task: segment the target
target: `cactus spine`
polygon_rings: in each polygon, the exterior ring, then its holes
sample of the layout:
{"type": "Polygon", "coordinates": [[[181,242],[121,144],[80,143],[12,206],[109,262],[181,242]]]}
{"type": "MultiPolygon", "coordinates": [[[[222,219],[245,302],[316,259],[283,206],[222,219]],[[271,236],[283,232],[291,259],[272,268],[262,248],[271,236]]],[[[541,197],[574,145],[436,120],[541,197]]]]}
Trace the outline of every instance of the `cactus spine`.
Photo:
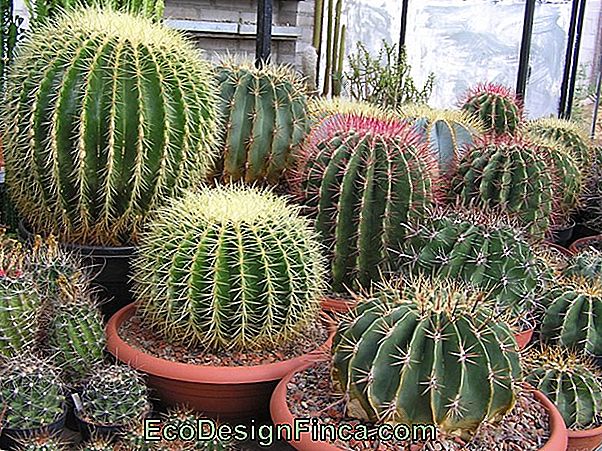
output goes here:
{"type": "Polygon", "coordinates": [[[220,146],[222,150],[221,160],[216,171],[226,180],[236,181],[242,179],[247,182],[264,181],[276,183],[289,164],[291,151],[298,145],[305,135],[307,126],[306,107],[306,98],[303,82],[290,68],[283,66],[264,65],[260,70],[247,63],[223,62],[217,69],[217,81],[220,91],[219,110],[224,131],[220,146]]]}
{"type": "Polygon", "coordinates": [[[316,227],[332,256],[331,273],[333,290],[340,292],[351,286],[366,286],[380,277],[380,272],[386,270],[391,258],[399,248],[404,236],[402,223],[422,217],[430,206],[436,201],[438,177],[436,164],[428,148],[419,143],[419,138],[407,124],[350,114],[333,117],[314,130],[305,141],[298,155],[299,164],[291,179],[292,189],[316,221],[316,227]]]}
{"type": "Polygon", "coordinates": [[[526,380],[537,389],[543,392],[558,408],[568,428],[573,429],[585,429],[596,426],[602,413],[602,374],[596,364],[590,359],[585,356],[576,354],[561,347],[553,346],[542,346],[542,349],[533,349],[524,360],[526,380]]]}
{"type": "Polygon", "coordinates": [[[597,282],[602,284],[602,252],[593,248],[582,250],[577,254],[572,256],[568,264],[564,270],[564,275],[570,278],[575,277],[581,277],[587,279],[592,282],[597,282]]]}
{"type": "Polygon", "coordinates": [[[43,435],[39,436],[29,437],[25,439],[21,440],[18,446],[17,451],[67,451],[67,447],[65,443],[61,441],[59,437],[55,437],[50,435],[43,435]]]}
{"type": "Polygon", "coordinates": [[[395,119],[395,114],[374,104],[366,102],[350,100],[342,97],[334,97],[329,99],[322,97],[311,98],[308,104],[307,110],[310,127],[315,128],[323,121],[334,116],[353,114],[368,117],[393,120],[395,119]]]}
{"type": "Polygon", "coordinates": [[[92,244],[122,245],[133,242],[149,210],[164,204],[165,199],[201,182],[213,160],[212,151],[215,109],[214,90],[210,66],[200,58],[196,49],[176,32],[146,19],[112,11],[91,8],[74,11],[53,22],[36,27],[23,42],[9,77],[2,120],[8,186],[20,214],[36,230],[56,234],[62,241],[92,244]]]}
{"type": "Polygon", "coordinates": [[[520,376],[519,360],[515,342],[510,328],[496,317],[481,294],[466,287],[448,282],[420,278],[385,287],[359,303],[352,313],[352,317],[339,326],[333,345],[333,378],[348,398],[347,415],[372,421],[411,424],[434,423],[443,431],[469,438],[483,421],[499,419],[513,407],[515,400],[515,382],[520,376]]]}
{"type": "Polygon", "coordinates": [[[133,268],[136,296],[145,322],[156,329],[169,341],[208,348],[233,348],[244,349],[265,346],[277,346],[298,337],[315,318],[323,286],[324,265],[322,251],[308,220],[299,215],[299,209],[286,204],[285,200],[266,190],[236,186],[229,186],[192,193],[159,212],[142,240],[139,255],[133,268]]]}
{"type": "Polygon", "coordinates": [[[488,131],[498,135],[507,134],[514,134],[517,130],[522,120],[522,105],[515,95],[510,89],[500,85],[490,83],[488,84],[480,84],[468,91],[465,99],[461,107],[462,110],[480,119],[488,131]]]}

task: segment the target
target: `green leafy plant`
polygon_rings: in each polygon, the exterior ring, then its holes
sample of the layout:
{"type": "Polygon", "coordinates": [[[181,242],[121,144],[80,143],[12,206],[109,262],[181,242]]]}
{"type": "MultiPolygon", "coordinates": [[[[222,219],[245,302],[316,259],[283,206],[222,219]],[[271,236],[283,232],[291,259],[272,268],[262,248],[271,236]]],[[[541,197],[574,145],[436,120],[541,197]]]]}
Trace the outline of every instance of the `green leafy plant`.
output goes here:
{"type": "Polygon", "coordinates": [[[387,271],[392,258],[399,249],[404,238],[405,230],[402,224],[423,217],[437,199],[438,172],[435,161],[430,151],[408,124],[393,120],[387,120],[355,114],[332,116],[309,134],[297,155],[298,165],[290,180],[291,189],[299,201],[305,206],[307,213],[315,219],[316,228],[330,253],[332,289],[338,293],[359,286],[368,287],[371,282],[380,278],[381,273],[387,271]]]}
{"type": "Polygon", "coordinates": [[[136,298],[145,324],[152,327],[169,341],[207,348],[229,348],[246,349],[265,346],[279,346],[296,338],[315,320],[323,287],[324,268],[323,251],[308,220],[299,214],[299,208],[291,205],[268,190],[233,185],[191,193],[160,210],[150,224],[141,241],[139,254],[133,265],[136,298]]]}
{"type": "Polygon", "coordinates": [[[55,234],[61,241],[91,244],[120,245],[133,243],[149,212],[203,179],[212,163],[215,125],[215,91],[212,68],[200,58],[197,50],[179,34],[147,19],[113,11],[90,8],[75,11],[37,27],[22,41],[19,54],[12,66],[2,110],[2,131],[9,191],[21,216],[36,231],[55,234]]]}
{"type": "Polygon", "coordinates": [[[434,279],[417,278],[386,285],[374,293],[363,298],[347,318],[339,326],[333,344],[333,379],[348,400],[346,415],[371,421],[408,424],[435,424],[445,432],[470,438],[482,422],[499,420],[514,406],[516,383],[520,377],[520,367],[516,343],[508,325],[499,319],[482,293],[462,285],[434,279]]]}
{"type": "Polygon", "coordinates": [[[460,109],[480,119],[488,131],[498,135],[509,134],[514,134],[518,129],[522,121],[523,112],[521,103],[516,96],[510,89],[500,85],[490,83],[486,84],[480,84],[468,91],[460,109]]]}
{"type": "Polygon", "coordinates": [[[408,64],[405,50],[399,51],[395,45],[390,44],[383,40],[383,44],[376,57],[372,56],[363,43],[357,42],[357,53],[349,56],[348,60],[350,68],[344,75],[347,90],[353,99],[370,102],[380,106],[396,109],[407,103],[426,103],[432,92],[434,80],[434,74],[430,74],[422,88],[418,88],[410,74],[411,68],[408,64]]]}

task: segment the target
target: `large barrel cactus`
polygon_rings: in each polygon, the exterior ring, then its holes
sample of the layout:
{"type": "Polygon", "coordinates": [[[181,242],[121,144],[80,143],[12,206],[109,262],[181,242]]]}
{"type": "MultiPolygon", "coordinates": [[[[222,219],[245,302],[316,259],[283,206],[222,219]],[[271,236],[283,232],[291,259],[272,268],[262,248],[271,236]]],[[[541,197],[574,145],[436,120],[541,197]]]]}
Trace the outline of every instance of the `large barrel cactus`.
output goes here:
{"type": "Polygon", "coordinates": [[[597,426],[602,412],[602,374],[595,362],[583,355],[574,353],[559,346],[543,346],[539,349],[532,349],[525,357],[523,361],[527,381],[551,400],[561,413],[567,427],[573,429],[589,429],[597,426]]]}
{"type": "Polygon", "coordinates": [[[488,292],[494,296],[502,309],[509,309],[516,315],[528,315],[534,312],[538,300],[551,278],[551,271],[530,245],[523,231],[506,218],[491,213],[466,210],[448,211],[442,209],[433,212],[428,220],[409,227],[408,237],[400,254],[399,267],[407,266],[414,273],[427,273],[468,282],[488,292]]]}
{"type": "Polygon", "coordinates": [[[444,174],[451,174],[455,168],[466,147],[474,143],[475,138],[481,135],[483,131],[483,127],[479,120],[462,111],[432,109],[424,105],[411,105],[401,109],[401,116],[412,122],[422,141],[428,143],[439,165],[440,171],[444,174]]]}
{"type": "Polygon", "coordinates": [[[170,341],[209,348],[231,348],[244,349],[282,344],[299,336],[316,317],[319,307],[324,275],[323,252],[307,219],[299,215],[299,210],[268,190],[232,186],[203,189],[200,193],[191,193],[158,212],[142,239],[138,258],[134,263],[135,292],[145,324],[152,326],[170,341]]]}
{"type": "Polygon", "coordinates": [[[197,184],[205,175],[213,159],[212,145],[215,125],[215,90],[210,66],[200,58],[197,50],[177,33],[147,19],[126,14],[89,8],[72,12],[51,23],[36,27],[23,41],[9,77],[2,112],[2,131],[10,193],[25,221],[39,233],[52,233],[69,242],[117,245],[133,242],[149,211],[163,204],[167,198],[197,184]]]}
{"type": "Polygon", "coordinates": [[[521,103],[516,96],[510,89],[500,85],[490,83],[488,84],[480,84],[468,91],[461,107],[462,110],[480,119],[483,123],[488,131],[498,135],[507,134],[514,134],[521,124],[523,112],[521,103]]]}
{"type": "Polygon", "coordinates": [[[517,217],[534,237],[543,237],[552,224],[552,216],[556,210],[558,201],[555,197],[557,182],[551,161],[540,150],[538,146],[529,141],[518,138],[487,137],[476,142],[459,163],[457,172],[451,182],[451,195],[465,205],[474,205],[481,208],[486,207],[517,217]]]}
{"type": "Polygon", "coordinates": [[[349,416],[375,421],[409,424],[435,424],[445,432],[470,437],[483,421],[499,419],[513,407],[515,400],[515,383],[521,375],[516,343],[508,325],[495,316],[482,294],[467,287],[449,282],[418,278],[386,287],[359,303],[349,318],[343,321],[339,327],[333,343],[333,380],[348,399],[347,412],[349,416]]]}
{"type": "Polygon", "coordinates": [[[297,168],[290,181],[292,189],[316,221],[316,227],[324,242],[331,251],[331,265],[332,288],[337,292],[345,291],[346,287],[367,286],[374,280],[378,279],[403,241],[405,230],[402,224],[423,217],[429,208],[436,202],[438,193],[438,172],[436,163],[427,145],[420,143],[420,138],[409,125],[399,122],[350,114],[335,116],[325,121],[308,136],[299,152],[297,168]]]}
{"type": "Polygon", "coordinates": [[[260,70],[247,63],[223,62],[217,69],[217,81],[219,85],[219,109],[222,128],[222,138],[219,145],[222,153],[216,172],[228,181],[243,180],[247,182],[264,181],[276,183],[291,163],[291,152],[301,141],[306,133],[307,125],[306,104],[307,100],[302,80],[290,69],[284,66],[265,65],[260,70]]]}

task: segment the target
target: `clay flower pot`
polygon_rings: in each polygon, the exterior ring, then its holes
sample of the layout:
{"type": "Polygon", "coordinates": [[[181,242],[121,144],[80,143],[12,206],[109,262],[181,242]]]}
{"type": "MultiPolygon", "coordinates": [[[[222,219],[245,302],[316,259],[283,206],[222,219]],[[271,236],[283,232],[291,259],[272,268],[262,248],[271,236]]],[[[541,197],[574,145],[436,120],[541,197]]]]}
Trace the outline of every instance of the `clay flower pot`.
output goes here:
{"type": "Polygon", "coordinates": [[[524,349],[530,342],[532,338],[534,332],[534,328],[531,328],[521,332],[515,332],[514,335],[516,341],[520,350],[524,349]]]}
{"type": "Polygon", "coordinates": [[[340,298],[333,296],[327,296],[322,298],[321,302],[322,310],[328,313],[335,314],[343,314],[348,312],[353,309],[357,302],[356,300],[345,298],[340,298]]]}
{"type": "Polygon", "coordinates": [[[602,426],[587,430],[576,430],[568,429],[568,446],[567,451],[592,451],[597,449],[602,443],[602,426]]]}
{"type": "Polygon", "coordinates": [[[579,239],[572,243],[569,249],[573,254],[578,253],[581,249],[590,247],[591,246],[598,249],[602,250],[602,235],[593,235],[595,236],[590,236],[579,239]]]}
{"type": "MultiPolygon", "coordinates": [[[[282,424],[288,424],[292,429],[294,422],[294,418],[287,404],[287,385],[296,373],[305,370],[323,359],[323,357],[316,356],[309,357],[303,365],[287,374],[280,382],[275,389],[270,402],[270,411],[274,425],[282,424]]],[[[550,425],[551,433],[549,439],[539,451],[565,451],[567,448],[567,432],[564,421],[558,410],[544,394],[529,387],[528,388],[532,390],[535,397],[544,407],[550,416],[550,425]]],[[[289,443],[296,449],[300,451],[339,451],[343,449],[327,442],[312,441],[309,433],[300,433],[300,440],[291,440],[289,443]]]]}
{"type": "MultiPolygon", "coordinates": [[[[118,331],[123,323],[134,315],[137,306],[133,304],[123,308],[112,316],[106,326],[107,348],[117,359],[146,374],[148,386],[154,390],[165,405],[184,404],[209,416],[235,420],[263,417],[268,417],[270,396],[281,378],[304,363],[308,354],[284,361],[254,366],[225,367],[180,363],[155,357],[131,346],[119,337],[118,331]]],[[[316,350],[309,354],[323,354],[330,349],[334,332],[334,326],[331,319],[326,314],[322,314],[323,320],[329,325],[330,333],[326,343],[316,345],[316,350]]]]}

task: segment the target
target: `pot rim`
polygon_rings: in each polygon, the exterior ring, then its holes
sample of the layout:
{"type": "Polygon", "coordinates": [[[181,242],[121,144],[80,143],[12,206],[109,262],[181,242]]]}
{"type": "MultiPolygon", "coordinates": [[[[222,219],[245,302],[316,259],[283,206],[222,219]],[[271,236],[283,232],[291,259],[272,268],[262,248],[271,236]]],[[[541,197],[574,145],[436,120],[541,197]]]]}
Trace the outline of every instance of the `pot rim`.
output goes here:
{"type": "Polygon", "coordinates": [[[589,241],[597,240],[602,241],[602,234],[597,234],[599,235],[593,235],[581,238],[575,241],[570,245],[569,249],[573,254],[577,254],[579,252],[579,248],[583,243],[587,243],[589,241]]]}
{"type": "Polygon", "coordinates": [[[107,340],[107,349],[117,359],[144,373],[149,375],[183,382],[228,385],[268,382],[278,380],[288,373],[306,362],[309,358],[326,353],[330,348],[335,331],[335,326],[333,321],[326,313],[320,312],[320,317],[327,325],[329,329],[329,335],[326,341],[311,352],[287,360],[265,364],[249,366],[234,366],[196,365],[172,361],[156,357],[139,350],[128,344],[119,336],[118,331],[122,323],[132,317],[137,307],[135,303],[123,307],[110,318],[105,328],[107,340]]]}
{"type": "Polygon", "coordinates": [[[587,438],[595,436],[602,435],[602,424],[600,426],[593,428],[582,430],[571,429],[567,429],[569,438],[587,438]]]}

